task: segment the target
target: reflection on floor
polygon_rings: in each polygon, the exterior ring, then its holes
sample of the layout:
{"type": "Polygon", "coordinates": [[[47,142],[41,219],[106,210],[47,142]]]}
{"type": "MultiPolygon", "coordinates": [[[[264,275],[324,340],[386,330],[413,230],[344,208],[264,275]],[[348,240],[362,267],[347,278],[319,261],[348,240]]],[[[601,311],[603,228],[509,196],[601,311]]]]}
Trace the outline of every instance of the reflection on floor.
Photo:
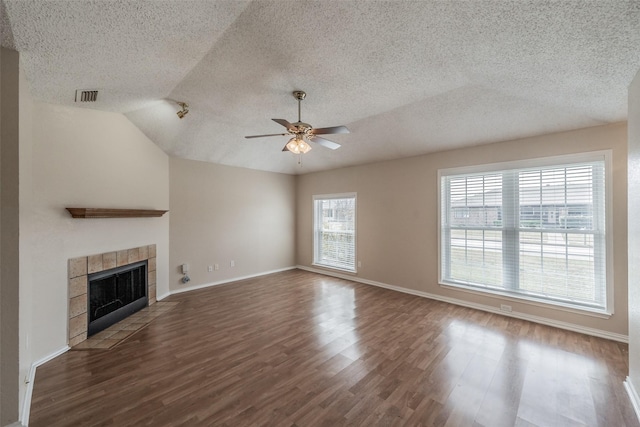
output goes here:
{"type": "Polygon", "coordinates": [[[85,350],[102,349],[100,350],[110,349],[117,345],[133,334],[146,326],[153,320],[159,316],[174,308],[180,302],[156,302],[156,303],[139,311],[104,330],[90,337],[86,340],[73,347],[72,350],[85,350]]]}

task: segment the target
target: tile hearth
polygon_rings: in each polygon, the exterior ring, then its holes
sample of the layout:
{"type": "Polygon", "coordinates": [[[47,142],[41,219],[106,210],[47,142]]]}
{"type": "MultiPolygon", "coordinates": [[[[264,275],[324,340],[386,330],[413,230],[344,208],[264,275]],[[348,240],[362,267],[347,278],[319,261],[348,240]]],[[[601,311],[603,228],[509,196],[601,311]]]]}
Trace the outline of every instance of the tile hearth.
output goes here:
{"type": "Polygon", "coordinates": [[[180,302],[158,302],[137,312],[117,323],[72,347],[72,350],[110,349],[122,342],[127,338],[143,328],[156,318],[174,308],[180,302]]]}

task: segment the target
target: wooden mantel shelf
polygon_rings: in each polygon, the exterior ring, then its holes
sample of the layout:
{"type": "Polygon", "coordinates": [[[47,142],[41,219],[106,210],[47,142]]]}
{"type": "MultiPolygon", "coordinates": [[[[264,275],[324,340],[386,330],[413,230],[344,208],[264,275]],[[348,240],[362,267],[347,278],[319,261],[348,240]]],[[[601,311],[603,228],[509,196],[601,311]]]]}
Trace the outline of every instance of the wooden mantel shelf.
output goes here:
{"type": "Polygon", "coordinates": [[[73,218],[123,218],[146,217],[160,217],[165,214],[168,210],[155,210],[133,209],[118,209],[96,208],[71,208],[69,207],[65,209],[71,214],[73,218]]]}

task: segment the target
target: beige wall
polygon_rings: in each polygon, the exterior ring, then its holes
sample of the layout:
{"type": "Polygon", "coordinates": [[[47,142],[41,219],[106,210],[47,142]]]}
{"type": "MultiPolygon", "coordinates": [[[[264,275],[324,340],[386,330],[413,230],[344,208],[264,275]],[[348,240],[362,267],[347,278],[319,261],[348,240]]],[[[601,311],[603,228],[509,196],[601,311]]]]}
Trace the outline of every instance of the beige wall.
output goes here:
{"type": "Polygon", "coordinates": [[[21,200],[21,251],[30,261],[21,277],[21,287],[31,294],[29,298],[30,319],[23,322],[28,329],[20,331],[29,355],[28,359],[35,362],[65,347],[67,342],[67,262],[70,258],[157,243],[158,264],[157,281],[159,292],[168,290],[168,239],[169,213],[161,218],[103,219],[72,219],[64,207],[92,207],[168,209],[169,203],[168,185],[169,173],[168,156],[146,137],[121,114],[35,103],[32,112],[33,139],[30,159],[23,159],[31,169],[30,179],[25,180],[21,200]]]}
{"type": "Polygon", "coordinates": [[[19,191],[18,177],[19,139],[19,53],[0,47],[0,189],[0,352],[0,425],[7,425],[18,420],[19,408],[19,278],[19,191]]]}
{"type": "Polygon", "coordinates": [[[640,391],[640,263],[640,221],[634,220],[640,210],[640,72],[638,72],[629,88],[628,127],[628,191],[629,199],[628,208],[629,212],[628,247],[629,268],[628,272],[629,290],[629,352],[630,372],[629,376],[630,382],[636,391],[640,391]]]}
{"type": "MultiPolygon", "coordinates": [[[[19,161],[19,209],[21,218],[31,210],[32,190],[32,172],[33,118],[34,103],[26,79],[21,69],[19,87],[20,92],[19,96],[20,100],[19,112],[20,116],[19,127],[20,136],[19,161]]],[[[31,365],[33,361],[29,343],[25,332],[31,329],[32,312],[31,308],[33,262],[27,247],[21,243],[19,264],[20,272],[19,308],[20,341],[19,345],[20,365],[19,385],[20,389],[20,407],[23,407],[27,383],[23,380],[29,376],[31,365]]],[[[28,222],[20,220],[20,236],[25,236],[28,232],[28,222]]]]}
{"type": "Polygon", "coordinates": [[[564,322],[615,334],[627,335],[627,274],[626,251],[627,247],[626,124],[618,124],[437,153],[428,155],[304,175],[299,177],[297,192],[297,264],[311,267],[313,253],[312,246],[312,194],[357,192],[357,258],[363,263],[357,274],[358,278],[491,307],[498,308],[504,299],[479,295],[438,286],[438,190],[437,169],[557,155],[605,149],[613,149],[613,182],[615,314],[607,319],[555,310],[508,300],[514,312],[532,316],[539,316],[555,322],[564,322]]]}
{"type": "Polygon", "coordinates": [[[176,291],[292,267],[295,263],[294,243],[295,221],[295,177],[287,175],[174,158],[170,158],[170,207],[171,211],[170,230],[170,290],[176,291]],[[185,263],[189,264],[191,282],[182,284],[180,266],[185,263]],[[219,265],[219,270],[208,273],[208,266],[219,265]],[[231,261],[235,261],[235,267],[230,266],[231,261]]]}

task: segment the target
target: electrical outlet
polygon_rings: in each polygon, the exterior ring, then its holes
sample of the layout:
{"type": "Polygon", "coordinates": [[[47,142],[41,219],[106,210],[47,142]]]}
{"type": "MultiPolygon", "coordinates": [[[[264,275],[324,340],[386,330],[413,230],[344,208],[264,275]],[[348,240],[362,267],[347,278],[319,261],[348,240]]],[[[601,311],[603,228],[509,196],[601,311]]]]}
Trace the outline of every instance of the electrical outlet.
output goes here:
{"type": "Polygon", "coordinates": [[[362,267],[362,265],[361,261],[358,261],[357,263],[357,267],[360,268],[362,267]]]}
{"type": "Polygon", "coordinates": [[[208,272],[212,272],[213,270],[213,266],[208,266],[208,272]]]}
{"type": "Polygon", "coordinates": [[[217,271],[219,270],[219,264],[214,264],[214,270],[217,271]]]}
{"type": "Polygon", "coordinates": [[[507,312],[512,312],[512,307],[510,305],[502,304],[501,303],[500,308],[501,310],[507,312]]]}
{"type": "Polygon", "coordinates": [[[236,261],[232,260],[230,262],[230,267],[234,267],[235,266],[235,262],[236,261]]]}

